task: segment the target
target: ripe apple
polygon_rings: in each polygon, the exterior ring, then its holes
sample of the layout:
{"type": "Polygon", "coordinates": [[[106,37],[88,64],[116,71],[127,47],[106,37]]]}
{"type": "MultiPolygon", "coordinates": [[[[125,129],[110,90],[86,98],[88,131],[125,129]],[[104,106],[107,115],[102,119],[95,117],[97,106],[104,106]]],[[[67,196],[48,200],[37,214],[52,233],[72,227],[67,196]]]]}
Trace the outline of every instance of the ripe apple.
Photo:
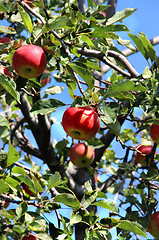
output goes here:
{"type": "Polygon", "coordinates": [[[152,139],[155,143],[159,144],[159,125],[157,124],[152,124],[150,128],[150,135],[152,139]]]}
{"type": "Polygon", "coordinates": [[[148,229],[149,233],[157,239],[159,239],[159,212],[156,212],[152,214],[149,221],[148,225],[148,229]]]}
{"type": "Polygon", "coordinates": [[[70,160],[75,166],[80,168],[84,168],[88,166],[93,162],[95,155],[95,154],[94,150],[92,146],[86,146],[85,143],[76,143],[78,144],[74,144],[71,148],[69,154],[70,160]]]}
{"type": "MultiPolygon", "coordinates": [[[[151,145],[144,145],[140,144],[134,149],[137,150],[138,150],[138,151],[137,151],[136,151],[136,155],[135,160],[136,163],[139,163],[143,166],[148,166],[150,163],[150,157],[148,160],[148,164],[147,161],[146,156],[150,154],[152,150],[153,146],[151,145]],[[141,154],[145,154],[145,156],[143,155],[141,154]],[[139,152],[138,152],[139,151],[141,151],[139,152]]],[[[154,153],[157,154],[157,151],[154,153]]]]}
{"type": "Polygon", "coordinates": [[[15,52],[13,56],[12,63],[12,65],[15,71],[21,76],[25,78],[35,78],[41,75],[45,69],[46,68],[47,60],[45,53],[42,48],[36,45],[31,44],[29,45],[24,45],[18,48],[15,52]]]}
{"type": "Polygon", "coordinates": [[[66,133],[71,137],[75,139],[82,140],[87,140],[93,137],[97,133],[100,126],[100,121],[97,113],[95,110],[88,106],[83,106],[85,107],[70,107],[66,109],[63,115],[62,122],[63,127],[66,133]]]}
{"type": "Polygon", "coordinates": [[[8,43],[12,40],[8,37],[4,37],[0,38],[0,43],[8,43]]]}
{"type": "Polygon", "coordinates": [[[30,232],[28,236],[25,236],[21,239],[24,240],[39,240],[36,236],[31,233],[30,232]]]}

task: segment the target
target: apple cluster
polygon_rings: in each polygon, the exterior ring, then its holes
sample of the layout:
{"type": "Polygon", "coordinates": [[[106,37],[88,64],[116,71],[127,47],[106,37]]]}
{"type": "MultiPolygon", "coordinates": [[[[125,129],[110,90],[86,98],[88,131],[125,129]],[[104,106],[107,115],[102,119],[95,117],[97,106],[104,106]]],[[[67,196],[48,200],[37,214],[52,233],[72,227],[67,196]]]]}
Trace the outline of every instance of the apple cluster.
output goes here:
{"type": "MultiPolygon", "coordinates": [[[[100,121],[97,112],[92,108],[88,106],[83,106],[85,107],[70,107],[66,109],[63,115],[62,121],[62,125],[65,131],[68,135],[74,139],[81,140],[88,140],[96,135],[99,129],[100,125],[100,121]]],[[[88,146],[83,142],[75,144],[71,147],[69,154],[70,160],[76,167],[82,168],[86,167],[92,163],[94,159],[95,155],[95,154],[94,150],[92,146],[88,146]]]]}

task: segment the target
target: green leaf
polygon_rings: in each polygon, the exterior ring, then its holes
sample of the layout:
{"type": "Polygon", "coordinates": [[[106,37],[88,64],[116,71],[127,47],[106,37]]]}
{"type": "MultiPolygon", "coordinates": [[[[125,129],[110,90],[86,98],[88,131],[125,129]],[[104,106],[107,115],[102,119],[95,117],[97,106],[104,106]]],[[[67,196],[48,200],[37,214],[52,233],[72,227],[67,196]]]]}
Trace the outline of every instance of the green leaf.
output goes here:
{"type": "Polygon", "coordinates": [[[117,227],[120,222],[120,219],[108,217],[109,218],[102,218],[100,221],[100,223],[106,227],[106,228],[110,229],[116,227],[117,227]]]}
{"type": "Polygon", "coordinates": [[[150,71],[148,66],[147,65],[142,75],[143,78],[146,79],[153,77],[152,76],[152,72],[150,71]]]}
{"type": "Polygon", "coordinates": [[[19,217],[20,217],[26,213],[27,211],[27,203],[25,202],[21,202],[23,203],[20,203],[16,209],[16,213],[18,216],[19,217]]]}
{"type": "Polygon", "coordinates": [[[132,45],[130,40],[124,40],[119,37],[119,39],[117,39],[117,42],[122,45],[125,46],[125,47],[130,49],[131,50],[135,53],[136,52],[136,48],[132,45]]]}
{"type": "Polygon", "coordinates": [[[16,88],[15,82],[8,77],[3,74],[0,73],[0,85],[12,96],[15,100],[19,101],[19,94],[16,90],[15,88],[16,88]]]}
{"type": "Polygon", "coordinates": [[[90,204],[91,206],[92,202],[94,202],[98,195],[97,191],[92,191],[92,192],[88,194],[86,193],[85,192],[84,198],[82,202],[82,207],[83,205],[86,209],[90,204]]]}
{"type": "Polygon", "coordinates": [[[24,224],[20,223],[15,223],[13,226],[13,231],[14,231],[20,234],[24,233],[26,230],[26,226],[24,224]]]}
{"type": "Polygon", "coordinates": [[[5,181],[12,190],[14,191],[19,184],[19,182],[12,177],[7,176],[5,179],[5,181]]]}
{"type": "Polygon", "coordinates": [[[24,24],[26,29],[31,33],[33,32],[33,27],[31,19],[29,15],[23,8],[24,7],[21,7],[18,3],[18,9],[24,24]]]}
{"type": "Polygon", "coordinates": [[[54,86],[45,90],[45,93],[49,95],[53,95],[59,93],[61,93],[63,91],[64,87],[56,86],[54,86]]]}
{"type": "Polygon", "coordinates": [[[9,122],[8,121],[4,116],[0,115],[0,126],[7,126],[9,129],[9,122]]]}
{"type": "Polygon", "coordinates": [[[144,228],[139,224],[135,222],[133,222],[126,220],[121,220],[121,222],[118,226],[118,227],[128,231],[132,232],[136,234],[138,234],[146,238],[147,238],[146,232],[144,228]]]}
{"type": "Polygon", "coordinates": [[[90,46],[95,47],[93,43],[89,37],[83,34],[80,36],[80,37],[82,41],[83,41],[89,45],[90,46]]]}
{"type": "Polygon", "coordinates": [[[26,172],[24,176],[24,174],[18,176],[18,179],[22,180],[20,181],[23,182],[28,186],[30,191],[34,193],[36,196],[36,188],[30,177],[27,175],[26,176],[26,172]]]}
{"type": "Polygon", "coordinates": [[[107,106],[103,104],[103,110],[105,117],[105,122],[107,122],[107,124],[114,123],[116,122],[116,119],[118,115],[119,111],[119,105],[117,103],[113,102],[108,104],[107,105],[107,106]]]}
{"type": "Polygon", "coordinates": [[[3,194],[8,192],[9,191],[9,187],[3,179],[0,179],[0,194],[3,194]]]}
{"type": "Polygon", "coordinates": [[[19,151],[18,153],[15,148],[10,144],[12,143],[9,143],[9,149],[7,161],[7,166],[9,166],[18,161],[20,157],[19,155],[19,151]]]}
{"type": "Polygon", "coordinates": [[[1,233],[0,238],[0,240],[7,240],[6,235],[1,233]]]}
{"type": "Polygon", "coordinates": [[[146,35],[145,34],[140,32],[139,35],[142,43],[146,51],[149,58],[150,58],[152,62],[156,60],[157,58],[156,52],[155,51],[152,45],[149,40],[148,40],[146,35]]]}
{"type": "Polygon", "coordinates": [[[56,111],[56,108],[59,107],[66,105],[62,102],[56,99],[42,99],[40,100],[39,100],[35,103],[30,111],[31,112],[35,115],[40,114],[46,114],[56,111]]]}
{"type": "Polygon", "coordinates": [[[70,224],[75,224],[79,222],[81,222],[82,218],[82,216],[76,211],[72,211],[71,213],[70,220],[70,224]]]}
{"type": "Polygon", "coordinates": [[[128,33],[128,35],[133,41],[138,49],[142,54],[145,58],[147,61],[149,57],[146,50],[145,49],[142,42],[140,38],[133,34],[128,33]]]}
{"type": "Polygon", "coordinates": [[[62,203],[74,209],[79,209],[81,206],[79,201],[76,197],[75,195],[63,193],[61,194],[60,194],[56,196],[55,195],[54,201],[57,202],[62,203]]]}
{"type": "Polygon", "coordinates": [[[62,182],[60,174],[57,172],[55,174],[49,177],[48,188],[51,189],[52,187],[56,187],[60,185],[62,182]]]}
{"type": "Polygon", "coordinates": [[[108,120],[108,118],[104,116],[100,116],[102,122],[108,127],[111,132],[117,136],[119,136],[121,128],[121,126],[118,120],[117,120],[114,122],[112,122],[108,123],[109,118],[108,120]]]}
{"type": "Polygon", "coordinates": [[[108,209],[113,212],[116,213],[118,213],[118,207],[116,206],[117,205],[112,202],[109,202],[104,199],[101,200],[99,200],[93,203],[93,205],[108,209]]]}
{"type": "MultiPolygon", "coordinates": [[[[57,239],[58,236],[64,233],[64,230],[61,229],[56,227],[55,226],[53,223],[49,222],[49,230],[51,237],[51,239],[57,239]]],[[[42,240],[46,239],[48,238],[42,238],[42,240]]],[[[39,235],[37,235],[38,237],[39,239],[39,235]]]]}
{"type": "Polygon", "coordinates": [[[16,34],[16,32],[14,28],[4,26],[0,26],[0,33],[14,34],[16,34]]]}
{"type": "Polygon", "coordinates": [[[42,30],[42,34],[43,33],[50,31],[54,29],[59,29],[64,28],[68,29],[72,27],[68,26],[68,22],[70,21],[68,17],[62,16],[63,17],[58,17],[54,19],[49,19],[47,23],[45,24],[44,25],[42,30]]]}
{"type": "Polygon", "coordinates": [[[128,8],[127,8],[125,9],[120,12],[116,12],[113,16],[114,17],[109,18],[106,24],[106,25],[110,25],[116,22],[120,21],[120,22],[125,18],[129,16],[138,9],[128,8]]]}
{"type": "Polygon", "coordinates": [[[113,33],[119,31],[129,31],[129,30],[125,25],[117,24],[116,25],[102,26],[99,27],[95,29],[92,33],[92,37],[98,37],[102,38],[102,37],[106,38],[106,33],[113,32],[113,33]]]}
{"type": "Polygon", "coordinates": [[[69,65],[82,79],[87,83],[90,88],[93,88],[94,87],[94,83],[92,74],[88,69],[87,67],[84,68],[78,65],[74,62],[75,63],[70,63],[69,65]]]}

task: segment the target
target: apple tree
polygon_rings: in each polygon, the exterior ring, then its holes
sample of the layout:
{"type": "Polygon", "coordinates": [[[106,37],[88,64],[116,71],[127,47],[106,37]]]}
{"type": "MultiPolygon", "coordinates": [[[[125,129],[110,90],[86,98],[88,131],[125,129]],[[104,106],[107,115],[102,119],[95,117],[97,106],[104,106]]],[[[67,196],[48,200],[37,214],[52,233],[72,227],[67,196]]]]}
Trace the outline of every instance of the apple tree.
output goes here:
{"type": "MultiPolygon", "coordinates": [[[[112,239],[134,239],[147,238],[149,220],[152,214],[158,210],[159,169],[157,147],[159,140],[159,106],[158,102],[159,94],[159,63],[157,54],[153,46],[159,43],[157,36],[151,42],[144,33],[132,34],[122,21],[137,10],[128,7],[120,12],[115,11],[117,0],[103,1],[63,0],[1,0],[0,5],[0,18],[4,24],[0,26],[0,140],[0,240],[13,239],[18,240],[33,234],[38,239],[46,240],[55,239],[79,240],[112,239]],[[144,72],[139,72],[134,68],[129,60],[128,56],[139,51],[147,62],[144,72]],[[30,52],[26,49],[23,53],[25,60],[15,56],[18,50],[24,46],[37,46],[46,54],[47,64],[39,60],[38,53],[30,52]],[[34,64],[42,71],[37,77],[29,74],[34,64]],[[72,115],[66,118],[63,124],[62,119],[63,114],[68,107],[72,115]],[[87,108],[91,109],[100,121],[100,128],[97,124],[87,108]],[[30,64],[28,75],[23,75],[24,69],[28,66],[27,60],[30,64]],[[92,134],[90,125],[96,126],[97,130],[92,134]],[[76,148],[72,146],[86,147],[87,152],[76,148]],[[81,108],[87,109],[79,117],[78,113],[81,108]],[[124,32],[127,37],[123,39],[120,34],[124,32]],[[75,133],[75,137],[70,134],[71,128],[75,133]],[[85,129],[86,138],[80,133],[85,129]],[[125,46],[125,50],[121,52],[121,46],[125,46]],[[66,133],[62,125],[67,125],[66,133]],[[150,135],[150,129],[153,125],[153,130],[150,135]],[[82,124],[85,118],[87,123],[82,124]]],[[[159,227],[152,224],[152,230],[159,231],[159,227]]]]}

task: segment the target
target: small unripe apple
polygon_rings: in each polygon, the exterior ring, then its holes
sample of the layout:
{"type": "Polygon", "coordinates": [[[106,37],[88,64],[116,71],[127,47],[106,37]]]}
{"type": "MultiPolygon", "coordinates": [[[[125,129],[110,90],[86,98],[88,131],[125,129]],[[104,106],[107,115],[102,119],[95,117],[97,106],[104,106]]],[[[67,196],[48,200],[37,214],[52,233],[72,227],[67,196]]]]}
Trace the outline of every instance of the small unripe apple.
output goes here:
{"type": "Polygon", "coordinates": [[[95,110],[88,106],[83,106],[85,107],[70,107],[66,109],[63,115],[62,122],[63,127],[66,133],[71,137],[75,139],[82,140],[87,140],[95,136],[99,129],[100,125],[100,121],[97,113],[95,110]]]}
{"type": "Polygon", "coordinates": [[[42,48],[36,45],[31,44],[29,45],[25,45],[18,48],[15,52],[13,56],[12,63],[12,65],[15,71],[21,76],[25,78],[35,78],[41,75],[45,69],[46,67],[47,61],[45,53],[42,48]]]}
{"type": "Polygon", "coordinates": [[[30,232],[28,236],[25,236],[21,239],[24,240],[39,240],[36,236],[31,233],[30,232]]]}
{"type": "MultiPolygon", "coordinates": [[[[140,144],[134,149],[137,150],[139,150],[137,151],[136,151],[136,154],[135,161],[138,165],[138,163],[142,165],[143,166],[148,166],[150,163],[150,157],[147,161],[146,156],[149,155],[151,153],[153,146],[151,145],[144,145],[140,144]],[[138,151],[141,151],[139,152],[138,151]],[[145,155],[142,155],[143,154],[145,155]]],[[[155,155],[157,152],[156,150],[155,155]]]]}
{"type": "Polygon", "coordinates": [[[155,143],[159,144],[159,125],[155,124],[152,124],[150,128],[150,135],[152,139],[155,143]]]}
{"type": "Polygon", "coordinates": [[[156,212],[152,214],[149,221],[148,225],[148,229],[149,233],[157,239],[159,239],[159,212],[156,212]]]}
{"type": "Polygon", "coordinates": [[[8,37],[4,37],[0,38],[0,43],[8,43],[12,40],[8,37]]]}
{"type": "Polygon", "coordinates": [[[74,144],[71,148],[69,154],[70,160],[76,167],[80,168],[84,168],[88,166],[93,162],[95,155],[95,154],[94,150],[92,146],[86,146],[85,143],[77,143],[79,144],[74,144]]]}

